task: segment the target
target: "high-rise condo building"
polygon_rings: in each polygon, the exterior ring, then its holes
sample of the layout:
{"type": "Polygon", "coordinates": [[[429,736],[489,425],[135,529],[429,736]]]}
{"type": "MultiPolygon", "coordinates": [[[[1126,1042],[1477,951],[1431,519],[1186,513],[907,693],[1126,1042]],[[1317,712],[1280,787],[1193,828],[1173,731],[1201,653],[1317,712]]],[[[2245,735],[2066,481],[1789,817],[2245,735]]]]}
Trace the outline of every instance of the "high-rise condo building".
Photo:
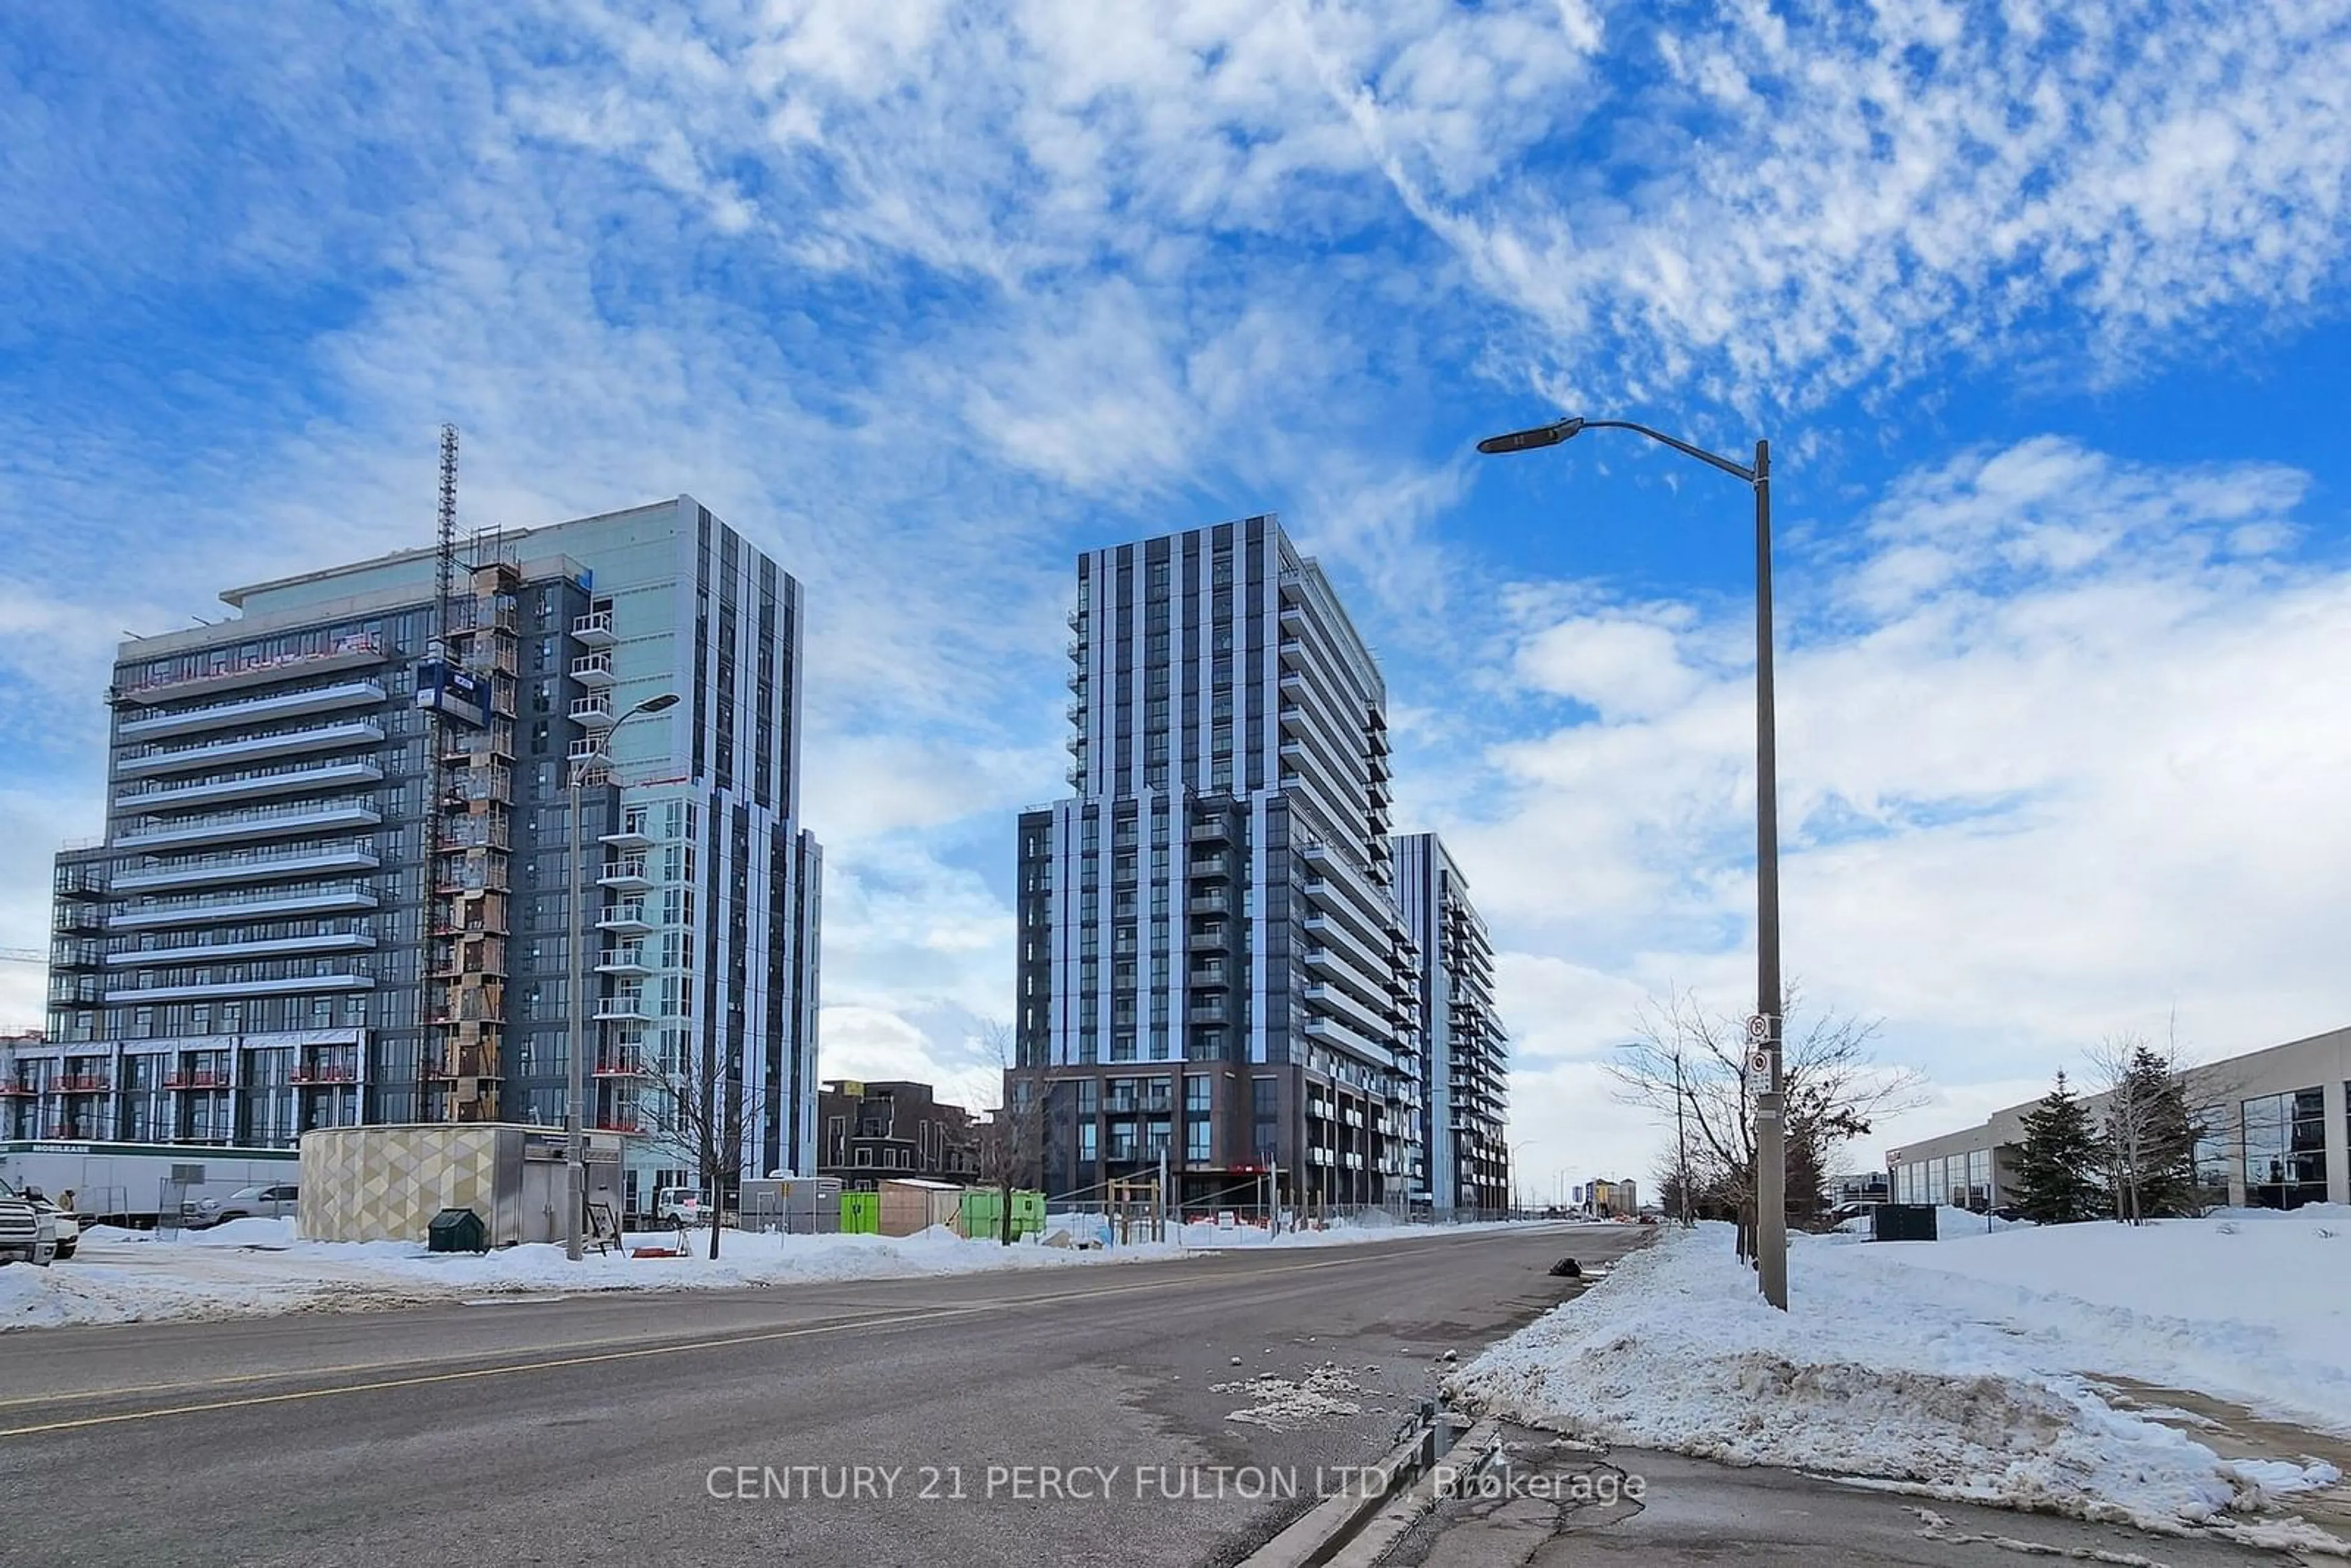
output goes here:
{"type": "Polygon", "coordinates": [[[1090,552],[1078,560],[1078,601],[1070,616],[1071,798],[1022,813],[1018,829],[1017,1061],[1006,1090],[1015,1108],[1042,1101],[1048,1190],[1076,1195],[1167,1166],[1172,1196],[1193,1207],[1247,1200],[1272,1177],[1285,1201],[1343,1206],[1403,1200],[1428,1190],[1423,1128],[1423,960],[1392,892],[1389,748],[1382,674],[1317,563],[1298,554],[1273,517],[1259,517],[1090,552]]]}
{"type": "Polygon", "coordinates": [[[1425,1066],[1416,1141],[1426,1151],[1428,1183],[1435,1205],[1466,1210],[1509,1207],[1512,1181],[1505,1127],[1508,1114],[1508,1038],[1494,1008],[1492,948],[1487,928],[1469,900],[1468,881],[1435,832],[1394,839],[1395,886],[1420,965],[1418,1026],[1425,1066]]]}
{"type": "MultiPolygon", "coordinates": [[[[813,1174],[820,853],[798,821],[802,600],[797,581],[692,498],[539,528],[475,536],[444,586],[438,550],[416,549],[227,591],[232,619],[122,643],[113,674],[105,835],[57,856],[48,1040],[19,1049],[0,1107],[0,1136],[286,1146],[308,1128],[357,1124],[497,1120],[559,1126],[567,1113],[570,1009],[584,1006],[590,1125],[626,1131],[643,1124],[657,1084],[692,1079],[757,1110],[744,1127],[743,1170],[813,1174]],[[582,796],[584,998],[570,994],[569,782],[574,763],[592,764],[582,796]]],[[[640,1143],[629,1176],[640,1191],[695,1179],[640,1143]]]]}

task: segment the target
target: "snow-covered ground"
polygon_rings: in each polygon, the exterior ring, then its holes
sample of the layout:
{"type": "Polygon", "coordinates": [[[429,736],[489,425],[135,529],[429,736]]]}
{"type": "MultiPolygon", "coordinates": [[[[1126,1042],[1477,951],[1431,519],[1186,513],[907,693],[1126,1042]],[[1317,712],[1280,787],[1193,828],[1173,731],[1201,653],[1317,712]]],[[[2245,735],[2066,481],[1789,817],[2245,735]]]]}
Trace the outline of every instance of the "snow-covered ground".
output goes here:
{"type": "MultiPolygon", "coordinates": [[[[486,1297],[621,1290],[713,1289],[1160,1260],[1228,1248],[1320,1246],[1395,1239],[1415,1229],[1378,1225],[1341,1225],[1269,1239],[1262,1230],[1188,1226],[1180,1240],[1093,1249],[966,1240],[938,1228],[909,1239],[726,1233],[716,1263],[706,1259],[707,1231],[689,1235],[695,1256],[661,1259],[592,1253],[574,1265],[558,1246],[530,1245],[480,1255],[433,1254],[415,1242],[328,1243],[301,1240],[291,1220],[255,1218],[183,1234],[172,1240],[100,1227],[85,1233],[78,1257],[50,1268],[0,1268],[0,1331],[43,1326],[264,1315],[295,1311],[358,1310],[486,1297]]],[[[632,1245],[670,1247],[676,1232],[629,1237],[632,1245]]],[[[1447,1235],[1484,1227],[1437,1227],[1447,1235]]]]}
{"type": "Polygon", "coordinates": [[[1764,1305],[1720,1225],[1669,1234],[1617,1267],[1611,1279],[1488,1352],[1454,1379],[1456,1394],[1477,1406],[1589,1440],[1864,1478],[1937,1495],[2168,1528],[2247,1529],[2244,1515],[2295,1492],[2340,1481],[2334,1466],[2283,1451],[2265,1462],[2223,1458],[2181,1432],[2107,1403],[2093,1381],[2102,1374],[2205,1393],[2326,1436],[2351,1436],[2351,1210],[2319,1207],[2127,1228],[2110,1224],[1984,1230],[1980,1217],[1946,1218],[1936,1243],[1860,1243],[1849,1236],[1793,1239],[1789,1313],[1764,1305]]]}

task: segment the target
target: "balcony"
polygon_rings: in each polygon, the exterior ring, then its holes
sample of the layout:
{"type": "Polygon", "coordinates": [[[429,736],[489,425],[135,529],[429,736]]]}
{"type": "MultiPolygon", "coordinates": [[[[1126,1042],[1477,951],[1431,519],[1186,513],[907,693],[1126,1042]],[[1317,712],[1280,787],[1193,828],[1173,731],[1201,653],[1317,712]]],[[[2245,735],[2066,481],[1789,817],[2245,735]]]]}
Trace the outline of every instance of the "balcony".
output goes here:
{"type": "Polygon", "coordinates": [[[642,1052],[634,1050],[615,1050],[599,1055],[592,1064],[592,1075],[601,1078],[639,1078],[648,1076],[642,1052]]]}
{"type": "Polygon", "coordinates": [[[611,611],[589,612],[575,618],[570,628],[570,635],[574,641],[590,649],[609,649],[616,643],[611,611]]]}
{"type": "Polygon", "coordinates": [[[137,905],[115,911],[110,925],[114,930],[147,929],[276,917],[372,910],[378,906],[378,894],[364,887],[355,886],[320,892],[235,895],[137,905]]]}
{"type": "Polygon", "coordinates": [[[288,1082],[305,1086],[332,1086],[355,1084],[358,1081],[358,1069],[352,1065],[321,1063],[297,1067],[288,1075],[288,1082]]]}
{"type": "Polygon", "coordinates": [[[1188,936],[1187,946],[1192,951],[1224,950],[1229,944],[1230,936],[1227,928],[1219,922],[1204,928],[1193,930],[1188,936]]]}
{"type": "Polygon", "coordinates": [[[640,851],[651,848],[655,841],[650,831],[650,818],[644,810],[632,808],[623,812],[621,824],[616,831],[600,835],[597,841],[611,849],[626,851],[640,851]]]}
{"type": "Polygon", "coordinates": [[[1188,1007],[1188,1021],[1197,1024],[1221,1024],[1232,1021],[1234,1017],[1224,997],[1194,998],[1188,1007]]]}
{"type": "Polygon", "coordinates": [[[94,977],[76,977],[52,975],[49,982],[48,1001],[52,1007],[69,1008],[95,1007],[102,1002],[105,992],[94,977]]]}
{"type": "Polygon", "coordinates": [[[608,651],[578,655],[570,664],[570,675],[582,686],[600,691],[608,690],[615,683],[611,655],[608,651]]]}
{"type": "Polygon", "coordinates": [[[244,942],[149,948],[111,954],[104,960],[109,967],[131,968],[187,964],[198,964],[245,957],[372,950],[378,944],[374,936],[363,930],[244,942]]]}
{"type": "Polygon", "coordinates": [[[1392,1071],[1396,1067],[1393,1053],[1385,1042],[1363,1034],[1341,1020],[1324,1016],[1314,1016],[1308,1019],[1301,1031],[1311,1040],[1334,1047],[1374,1065],[1392,1071]]]}
{"type": "Polygon", "coordinates": [[[182,677],[148,680],[126,684],[109,695],[115,700],[131,699],[141,704],[158,703],[382,664],[389,654],[383,643],[376,637],[361,634],[339,638],[331,644],[314,651],[244,661],[225,660],[203,673],[182,677]]]}
{"type": "Polygon", "coordinates": [[[630,901],[613,904],[601,915],[596,922],[597,929],[617,935],[643,935],[655,928],[647,917],[645,906],[641,901],[630,901]]]}
{"type": "Polygon", "coordinates": [[[220,842],[241,842],[280,837],[353,831],[381,826],[383,814],[372,804],[357,801],[325,801],[261,808],[162,823],[114,840],[113,849],[148,852],[220,842]]]}
{"type": "Polygon", "coordinates": [[[116,726],[118,741],[145,741],[335,711],[347,707],[380,706],[386,700],[385,688],[372,680],[359,680],[304,690],[277,694],[126,720],[116,726]]]}
{"type": "Polygon", "coordinates": [[[1188,913],[1194,915],[1224,915],[1231,912],[1231,901],[1228,894],[1219,891],[1198,894],[1188,899],[1186,906],[1188,913]]]}
{"type": "Polygon", "coordinates": [[[108,927],[107,913],[103,907],[91,904],[77,902],[58,905],[54,914],[52,926],[54,932],[70,935],[86,935],[100,933],[108,927]]]}
{"type": "Polygon", "coordinates": [[[98,1093],[110,1092],[112,1087],[110,1076],[100,1072],[66,1073],[57,1081],[58,1088],[68,1093],[98,1093]]]}
{"type": "Polygon", "coordinates": [[[574,722],[591,728],[609,729],[614,725],[615,714],[607,694],[600,693],[573,698],[567,716],[574,722]]]}
{"type": "Polygon", "coordinates": [[[643,855],[622,855],[612,858],[601,871],[597,880],[600,886],[621,892],[643,892],[654,886],[648,858],[643,855]]]}
{"type": "Polygon", "coordinates": [[[1229,818],[1221,811],[1193,822],[1190,826],[1189,840],[1196,844],[1229,843],[1233,841],[1233,833],[1229,818]]]}
{"type": "Polygon", "coordinates": [[[108,1006],[121,1007],[183,1000],[231,999],[264,996],[318,994],[374,988],[374,977],[361,974],[331,974],[262,980],[246,980],[157,987],[118,987],[108,993],[108,1006]]]}
{"type": "Polygon", "coordinates": [[[105,867],[94,862],[71,862],[56,866],[53,885],[54,895],[62,899],[103,899],[110,896],[105,867]]]}
{"type": "Polygon", "coordinates": [[[590,1016],[598,1020],[649,1022],[655,1017],[642,988],[622,987],[598,1002],[597,1010],[590,1016]]]}
{"type": "Polygon", "coordinates": [[[605,948],[600,955],[594,970],[601,974],[641,976],[651,973],[653,967],[648,960],[643,944],[623,944],[605,948]]]}
{"type": "Polygon", "coordinates": [[[230,1087],[230,1074],[226,1069],[204,1069],[172,1072],[166,1075],[162,1085],[166,1090],[179,1091],[225,1089],[230,1087]]]}
{"type": "Polygon", "coordinates": [[[374,848],[360,845],[346,845],[271,856],[251,855],[215,860],[204,860],[119,874],[115,883],[117,893],[249,883],[378,870],[381,861],[374,848]]]}
{"type": "Polygon", "coordinates": [[[52,944],[50,965],[52,971],[71,972],[92,971],[99,969],[105,962],[104,947],[97,941],[60,941],[52,944]]]}
{"type": "Polygon", "coordinates": [[[200,771],[278,757],[382,745],[386,734],[380,725],[366,721],[352,721],[268,735],[161,750],[122,759],[117,766],[117,775],[127,778],[200,771]]]}
{"type": "Polygon", "coordinates": [[[125,812],[150,812],[192,806],[222,804],[278,793],[309,793],[380,784],[385,777],[381,767],[373,761],[360,760],[261,771],[190,785],[124,791],[115,798],[115,808],[125,812]]]}

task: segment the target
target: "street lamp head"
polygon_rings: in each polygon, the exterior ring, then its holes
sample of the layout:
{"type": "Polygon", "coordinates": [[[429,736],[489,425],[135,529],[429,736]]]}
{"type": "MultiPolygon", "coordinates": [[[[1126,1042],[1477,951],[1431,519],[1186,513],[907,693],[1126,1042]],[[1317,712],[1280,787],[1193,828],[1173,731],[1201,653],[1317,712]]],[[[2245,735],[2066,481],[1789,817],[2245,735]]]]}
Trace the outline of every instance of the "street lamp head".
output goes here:
{"type": "Polygon", "coordinates": [[[630,710],[630,717],[641,714],[653,714],[664,711],[677,705],[681,699],[676,693],[664,693],[642,701],[630,710]]]}
{"type": "Polygon", "coordinates": [[[1477,443],[1477,451],[1486,455],[1501,455],[1555,445],[1577,434],[1586,423],[1581,416],[1566,418],[1550,424],[1487,438],[1477,443]]]}

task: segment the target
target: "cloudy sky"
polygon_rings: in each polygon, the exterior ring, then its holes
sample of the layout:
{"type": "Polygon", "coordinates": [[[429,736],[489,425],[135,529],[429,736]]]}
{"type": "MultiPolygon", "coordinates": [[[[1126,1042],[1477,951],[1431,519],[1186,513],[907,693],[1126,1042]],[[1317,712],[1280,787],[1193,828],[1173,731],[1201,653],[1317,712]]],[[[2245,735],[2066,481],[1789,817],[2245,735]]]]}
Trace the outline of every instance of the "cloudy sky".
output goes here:
{"type": "MultiPolygon", "coordinates": [[[[1610,1099],[1599,1067],[1646,998],[1677,987],[1743,1011],[1752,982],[1751,576],[1747,494],[1733,481],[1617,432],[1510,460],[1474,457],[1476,437],[1568,412],[1642,419],[1740,455],[1768,435],[1776,471],[1787,968],[1815,1001],[1882,1020],[1881,1055],[1929,1075],[1937,1102],[1855,1151],[1859,1157],[2029,1093],[2104,1034],[2165,1029],[2211,1056],[2351,1022],[2351,658],[2350,5],[2340,0],[2186,5],[1525,3],[795,4],[331,7],[311,4],[20,7],[0,45],[0,946],[46,945],[47,852],[99,829],[103,674],[116,639],[217,614],[221,587],[427,538],[438,423],[464,427],[465,523],[530,525],[689,491],[772,551],[811,591],[806,820],[828,844],[825,1071],[969,1079],[978,1028],[1009,1012],[1011,812],[1061,792],[1062,612],[1081,549],[1271,509],[1329,565],[1386,667],[1399,739],[1400,822],[1446,832],[1499,936],[1521,1166],[1534,1184],[1651,1168],[1656,1133],[1610,1099]]],[[[38,972],[1,965],[0,1023],[38,1020],[38,972]]]]}

